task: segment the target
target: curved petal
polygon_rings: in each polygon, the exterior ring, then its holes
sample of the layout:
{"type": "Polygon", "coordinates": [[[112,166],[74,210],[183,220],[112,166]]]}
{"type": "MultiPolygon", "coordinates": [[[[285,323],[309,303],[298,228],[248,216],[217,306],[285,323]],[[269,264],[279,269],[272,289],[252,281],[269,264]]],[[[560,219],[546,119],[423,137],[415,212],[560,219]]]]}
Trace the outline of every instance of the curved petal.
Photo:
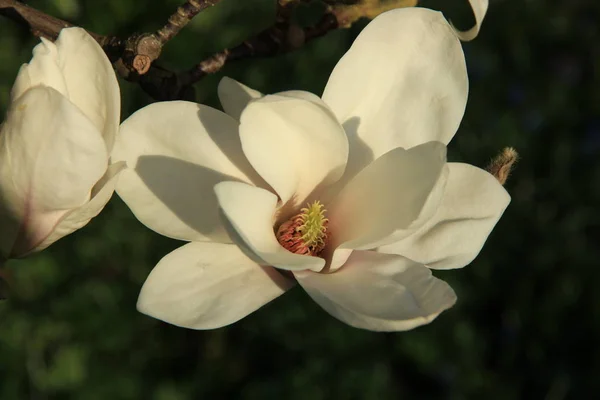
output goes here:
{"type": "Polygon", "coordinates": [[[367,251],[354,251],[343,268],[332,274],[320,274],[307,271],[293,272],[298,282],[317,303],[333,316],[354,327],[376,331],[405,331],[430,322],[443,311],[453,306],[456,301],[455,293],[449,285],[433,276],[428,268],[403,257],[367,251]]]}
{"type": "Polygon", "coordinates": [[[106,171],[108,156],[100,133],[76,107],[56,90],[39,85],[27,91],[12,104],[0,133],[0,196],[4,208],[2,218],[12,221],[5,226],[2,220],[2,251],[11,251],[13,256],[22,254],[38,244],[48,235],[57,222],[68,210],[79,207],[89,201],[92,188],[106,171]]]}
{"type": "Polygon", "coordinates": [[[58,54],[58,62],[64,77],[69,95],[69,99],[89,118],[102,134],[105,141],[108,152],[112,150],[120,120],[120,93],[117,79],[111,63],[100,46],[84,29],[75,27],[63,29],[60,33],[55,43],[58,54]]]}
{"type": "Polygon", "coordinates": [[[321,258],[302,255],[292,253],[282,247],[276,239],[273,226],[277,209],[277,197],[266,190],[237,182],[223,182],[216,185],[214,189],[224,216],[229,224],[228,229],[231,238],[248,256],[260,265],[270,265],[281,269],[292,270],[303,270],[308,269],[318,271],[324,267],[326,261],[321,258]]]}
{"type": "Polygon", "coordinates": [[[43,250],[58,240],[68,235],[85,226],[90,220],[98,215],[109,201],[115,189],[118,175],[127,165],[123,162],[119,162],[109,166],[105,174],[93,188],[90,201],[80,207],[72,210],[63,215],[51,232],[42,242],[29,252],[33,252],[43,250]]]}
{"type": "Polygon", "coordinates": [[[231,324],[243,318],[282,294],[288,289],[293,286],[293,282],[285,278],[273,268],[259,266],[246,257],[235,245],[212,243],[189,243],[165,256],[152,271],[143,286],[136,306],[140,312],[178,326],[194,329],[213,329],[231,324]]]}
{"type": "Polygon", "coordinates": [[[29,63],[23,64],[20,69],[11,91],[11,101],[14,102],[29,89],[36,86],[41,85],[53,88],[63,95],[68,98],[68,92],[65,78],[59,65],[59,60],[58,51],[54,43],[44,38],[40,38],[42,42],[35,46],[32,52],[33,56],[29,63]]]}
{"type": "Polygon", "coordinates": [[[277,95],[269,95],[252,102],[245,108],[241,118],[240,135],[244,152],[250,162],[262,177],[273,187],[284,203],[293,198],[296,205],[303,203],[315,189],[326,186],[337,181],[343,175],[348,155],[348,143],[344,131],[328,108],[314,96],[309,94],[314,101],[309,101],[303,98],[277,95]]]}
{"type": "Polygon", "coordinates": [[[384,13],[373,20],[360,34],[350,49],[337,64],[330,77],[322,98],[332,109],[344,126],[350,142],[350,154],[346,175],[351,177],[372,161],[392,149],[399,147],[408,148],[430,141],[438,141],[446,144],[451,140],[459,125],[465,109],[468,91],[468,84],[465,60],[459,40],[441,13],[421,8],[403,8],[384,13]]]}
{"type": "Polygon", "coordinates": [[[470,41],[477,37],[482,23],[487,11],[489,3],[489,0],[469,0],[469,2],[473,11],[475,19],[475,25],[470,29],[466,31],[461,31],[457,29],[453,26],[455,30],[457,35],[461,40],[466,41],[470,41]]]}
{"type": "Polygon", "coordinates": [[[435,215],[417,231],[399,242],[380,247],[378,252],[398,254],[424,264],[433,269],[446,269],[461,268],[471,262],[481,250],[488,236],[510,202],[510,196],[498,181],[487,172],[471,165],[459,163],[449,163],[449,179],[439,207],[435,215]]]}
{"type": "Polygon", "coordinates": [[[236,180],[256,183],[261,180],[243,155],[238,133],[238,123],[226,114],[206,106],[182,101],[153,103],[136,112],[122,124],[112,157],[113,161],[126,161],[129,168],[121,174],[117,186],[117,193],[127,204],[139,220],[151,229],[165,236],[184,240],[229,242],[228,238],[218,215],[218,205],[213,190],[214,185],[222,181],[236,180]]]}
{"type": "Polygon", "coordinates": [[[234,119],[239,121],[243,110],[251,100],[262,98],[263,94],[235,80],[228,77],[223,77],[220,81],[218,87],[218,96],[224,111],[234,119]]]}
{"type": "Polygon", "coordinates": [[[120,115],[120,96],[118,82],[111,63],[98,43],[82,28],[63,28],[55,43],[42,38],[42,42],[33,49],[33,57],[29,64],[24,64],[20,70],[11,93],[13,101],[22,95],[27,89],[39,85],[52,87],[71,100],[90,120],[102,134],[109,152],[112,148],[119,123],[120,115]]]}
{"type": "MultiPolygon", "coordinates": [[[[346,249],[370,249],[386,243],[395,242],[397,238],[406,236],[415,230],[433,215],[440,200],[445,180],[444,168],[445,164],[446,148],[441,142],[430,142],[407,150],[400,148],[392,150],[375,161],[353,178],[331,203],[328,216],[332,239],[330,249],[340,248],[336,252],[346,249]]],[[[334,270],[342,265],[344,259],[337,259],[348,252],[343,252],[334,255],[330,268],[334,270]]]]}

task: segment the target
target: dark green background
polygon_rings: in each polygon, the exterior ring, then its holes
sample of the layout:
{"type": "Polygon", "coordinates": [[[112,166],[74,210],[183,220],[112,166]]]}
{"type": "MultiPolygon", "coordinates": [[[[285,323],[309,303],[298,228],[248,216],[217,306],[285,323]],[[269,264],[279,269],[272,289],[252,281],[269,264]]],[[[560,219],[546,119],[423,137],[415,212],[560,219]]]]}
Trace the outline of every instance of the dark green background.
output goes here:
{"type": "MultiPolygon", "coordinates": [[[[39,255],[7,264],[14,280],[10,299],[0,303],[0,399],[143,399],[170,400],[212,398],[271,399],[592,399],[600,397],[600,238],[600,3],[596,0],[493,0],[480,37],[464,45],[470,77],[470,99],[461,128],[449,147],[449,158],[482,166],[505,145],[515,146],[523,157],[507,186],[513,200],[479,257],[465,269],[435,273],[452,284],[458,295],[458,303],[431,324],[406,333],[386,334],[356,330],[329,316],[298,287],[232,327],[203,332],[175,328],[135,312],[138,290],[156,261],[181,243],[161,237],[141,226],[116,195],[103,213],[84,229],[60,241],[39,255]]],[[[198,101],[216,106],[216,84],[224,73],[266,93],[301,88],[320,94],[331,70],[365,23],[346,31],[336,31],[294,53],[272,59],[240,61],[227,66],[222,73],[205,79],[196,87],[198,101]]],[[[162,64],[179,71],[217,50],[233,45],[272,23],[274,0],[224,0],[219,6],[198,16],[192,25],[166,47],[162,64]]],[[[135,31],[152,31],[161,25],[180,0],[53,0],[28,3],[99,33],[127,35],[135,31]]],[[[0,17],[0,109],[6,110],[9,90],[20,64],[29,60],[35,38],[0,17]]],[[[443,11],[460,26],[468,27],[472,19],[466,0],[440,0],[420,3],[443,11]]],[[[135,85],[122,81],[123,118],[150,101],[135,85]]]]}

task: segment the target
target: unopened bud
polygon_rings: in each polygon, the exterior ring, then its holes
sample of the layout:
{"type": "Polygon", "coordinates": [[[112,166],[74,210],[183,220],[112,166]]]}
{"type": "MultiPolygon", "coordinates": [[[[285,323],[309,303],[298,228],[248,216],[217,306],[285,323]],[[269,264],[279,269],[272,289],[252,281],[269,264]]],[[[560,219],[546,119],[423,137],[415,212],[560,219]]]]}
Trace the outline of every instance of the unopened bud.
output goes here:
{"type": "Polygon", "coordinates": [[[505,184],[509,176],[514,165],[519,158],[518,154],[514,148],[510,147],[506,147],[492,160],[486,170],[491,174],[503,185],[505,184]]]}

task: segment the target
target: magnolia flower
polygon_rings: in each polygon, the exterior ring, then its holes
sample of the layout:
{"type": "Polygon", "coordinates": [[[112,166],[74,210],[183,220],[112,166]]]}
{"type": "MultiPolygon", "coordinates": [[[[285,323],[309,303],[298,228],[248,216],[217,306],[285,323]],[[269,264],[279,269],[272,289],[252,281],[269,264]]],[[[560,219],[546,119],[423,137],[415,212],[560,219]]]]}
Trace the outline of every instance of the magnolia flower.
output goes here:
{"type": "Polygon", "coordinates": [[[287,291],[296,281],[327,312],[352,326],[379,331],[403,331],[429,322],[457,300],[448,284],[432,276],[431,269],[461,268],[474,259],[509,202],[509,195],[490,173],[465,163],[446,163],[446,146],[457,130],[466,105],[468,86],[464,56],[457,35],[439,12],[416,8],[390,11],[376,18],[365,28],[331,74],[322,98],[299,90],[265,96],[225,77],[218,90],[226,114],[206,106],[188,102],[155,103],[137,112],[123,123],[113,156],[132,167],[121,174],[116,190],[141,222],[167,237],[191,241],[162,259],[146,280],[137,303],[139,311],[176,325],[197,329],[216,328],[235,322],[287,291]]]}
{"type": "Polygon", "coordinates": [[[124,167],[123,163],[109,165],[109,155],[114,143],[120,116],[120,97],[118,83],[110,62],[99,45],[82,28],[63,29],[55,43],[45,40],[34,48],[32,60],[21,67],[11,92],[11,102],[0,132],[0,257],[16,257],[45,248],[62,237],[82,227],[101,211],[113,193],[116,181],[114,176],[124,167]]]}

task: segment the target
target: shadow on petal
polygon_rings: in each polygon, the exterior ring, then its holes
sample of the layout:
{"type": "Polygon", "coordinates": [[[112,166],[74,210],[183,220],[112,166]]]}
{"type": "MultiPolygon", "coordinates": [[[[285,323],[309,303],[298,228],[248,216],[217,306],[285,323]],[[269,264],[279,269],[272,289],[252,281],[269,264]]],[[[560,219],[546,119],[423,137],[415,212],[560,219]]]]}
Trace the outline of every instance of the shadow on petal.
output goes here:
{"type": "MultiPolygon", "coordinates": [[[[359,117],[352,117],[344,122],[342,125],[347,136],[349,144],[349,149],[348,160],[346,164],[343,176],[335,183],[326,187],[322,183],[318,185],[312,193],[307,197],[307,201],[319,200],[326,204],[334,198],[352,178],[375,159],[372,149],[367,145],[365,141],[358,136],[357,132],[361,122],[359,117]]],[[[328,177],[323,180],[327,181],[328,177]]]]}
{"type": "Polygon", "coordinates": [[[239,134],[237,135],[224,135],[222,124],[211,115],[215,110],[209,110],[203,107],[199,107],[198,112],[198,117],[202,122],[203,126],[213,142],[217,145],[223,154],[241,171],[250,179],[251,183],[258,187],[273,191],[266,182],[251,165],[243,152],[239,134]]]}
{"type": "Polygon", "coordinates": [[[196,231],[217,241],[221,241],[227,238],[223,225],[219,217],[218,204],[213,188],[216,184],[225,181],[241,181],[236,178],[193,163],[166,156],[141,156],[138,161],[135,170],[145,184],[167,208],[171,211],[183,222],[196,231]]]}
{"type": "Polygon", "coordinates": [[[220,207],[218,210],[219,217],[224,226],[227,233],[233,242],[239,249],[244,255],[262,267],[267,266],[272,266],[268,262],[263,259],[254,251],[246,244],[247,239],[242,237],[233,226],[226,216],[220,207]]]}
{"type": "Polygon", "coordinates": [[[344,178],[345,182],[349,180],[375,159],[373,150],[369,147],[363,139],[358,136],[358,130],[361,122],[359,117],[353,117],[343,122],[343,127],[346,133],[350,145],[349,160],[344,178]]]}

